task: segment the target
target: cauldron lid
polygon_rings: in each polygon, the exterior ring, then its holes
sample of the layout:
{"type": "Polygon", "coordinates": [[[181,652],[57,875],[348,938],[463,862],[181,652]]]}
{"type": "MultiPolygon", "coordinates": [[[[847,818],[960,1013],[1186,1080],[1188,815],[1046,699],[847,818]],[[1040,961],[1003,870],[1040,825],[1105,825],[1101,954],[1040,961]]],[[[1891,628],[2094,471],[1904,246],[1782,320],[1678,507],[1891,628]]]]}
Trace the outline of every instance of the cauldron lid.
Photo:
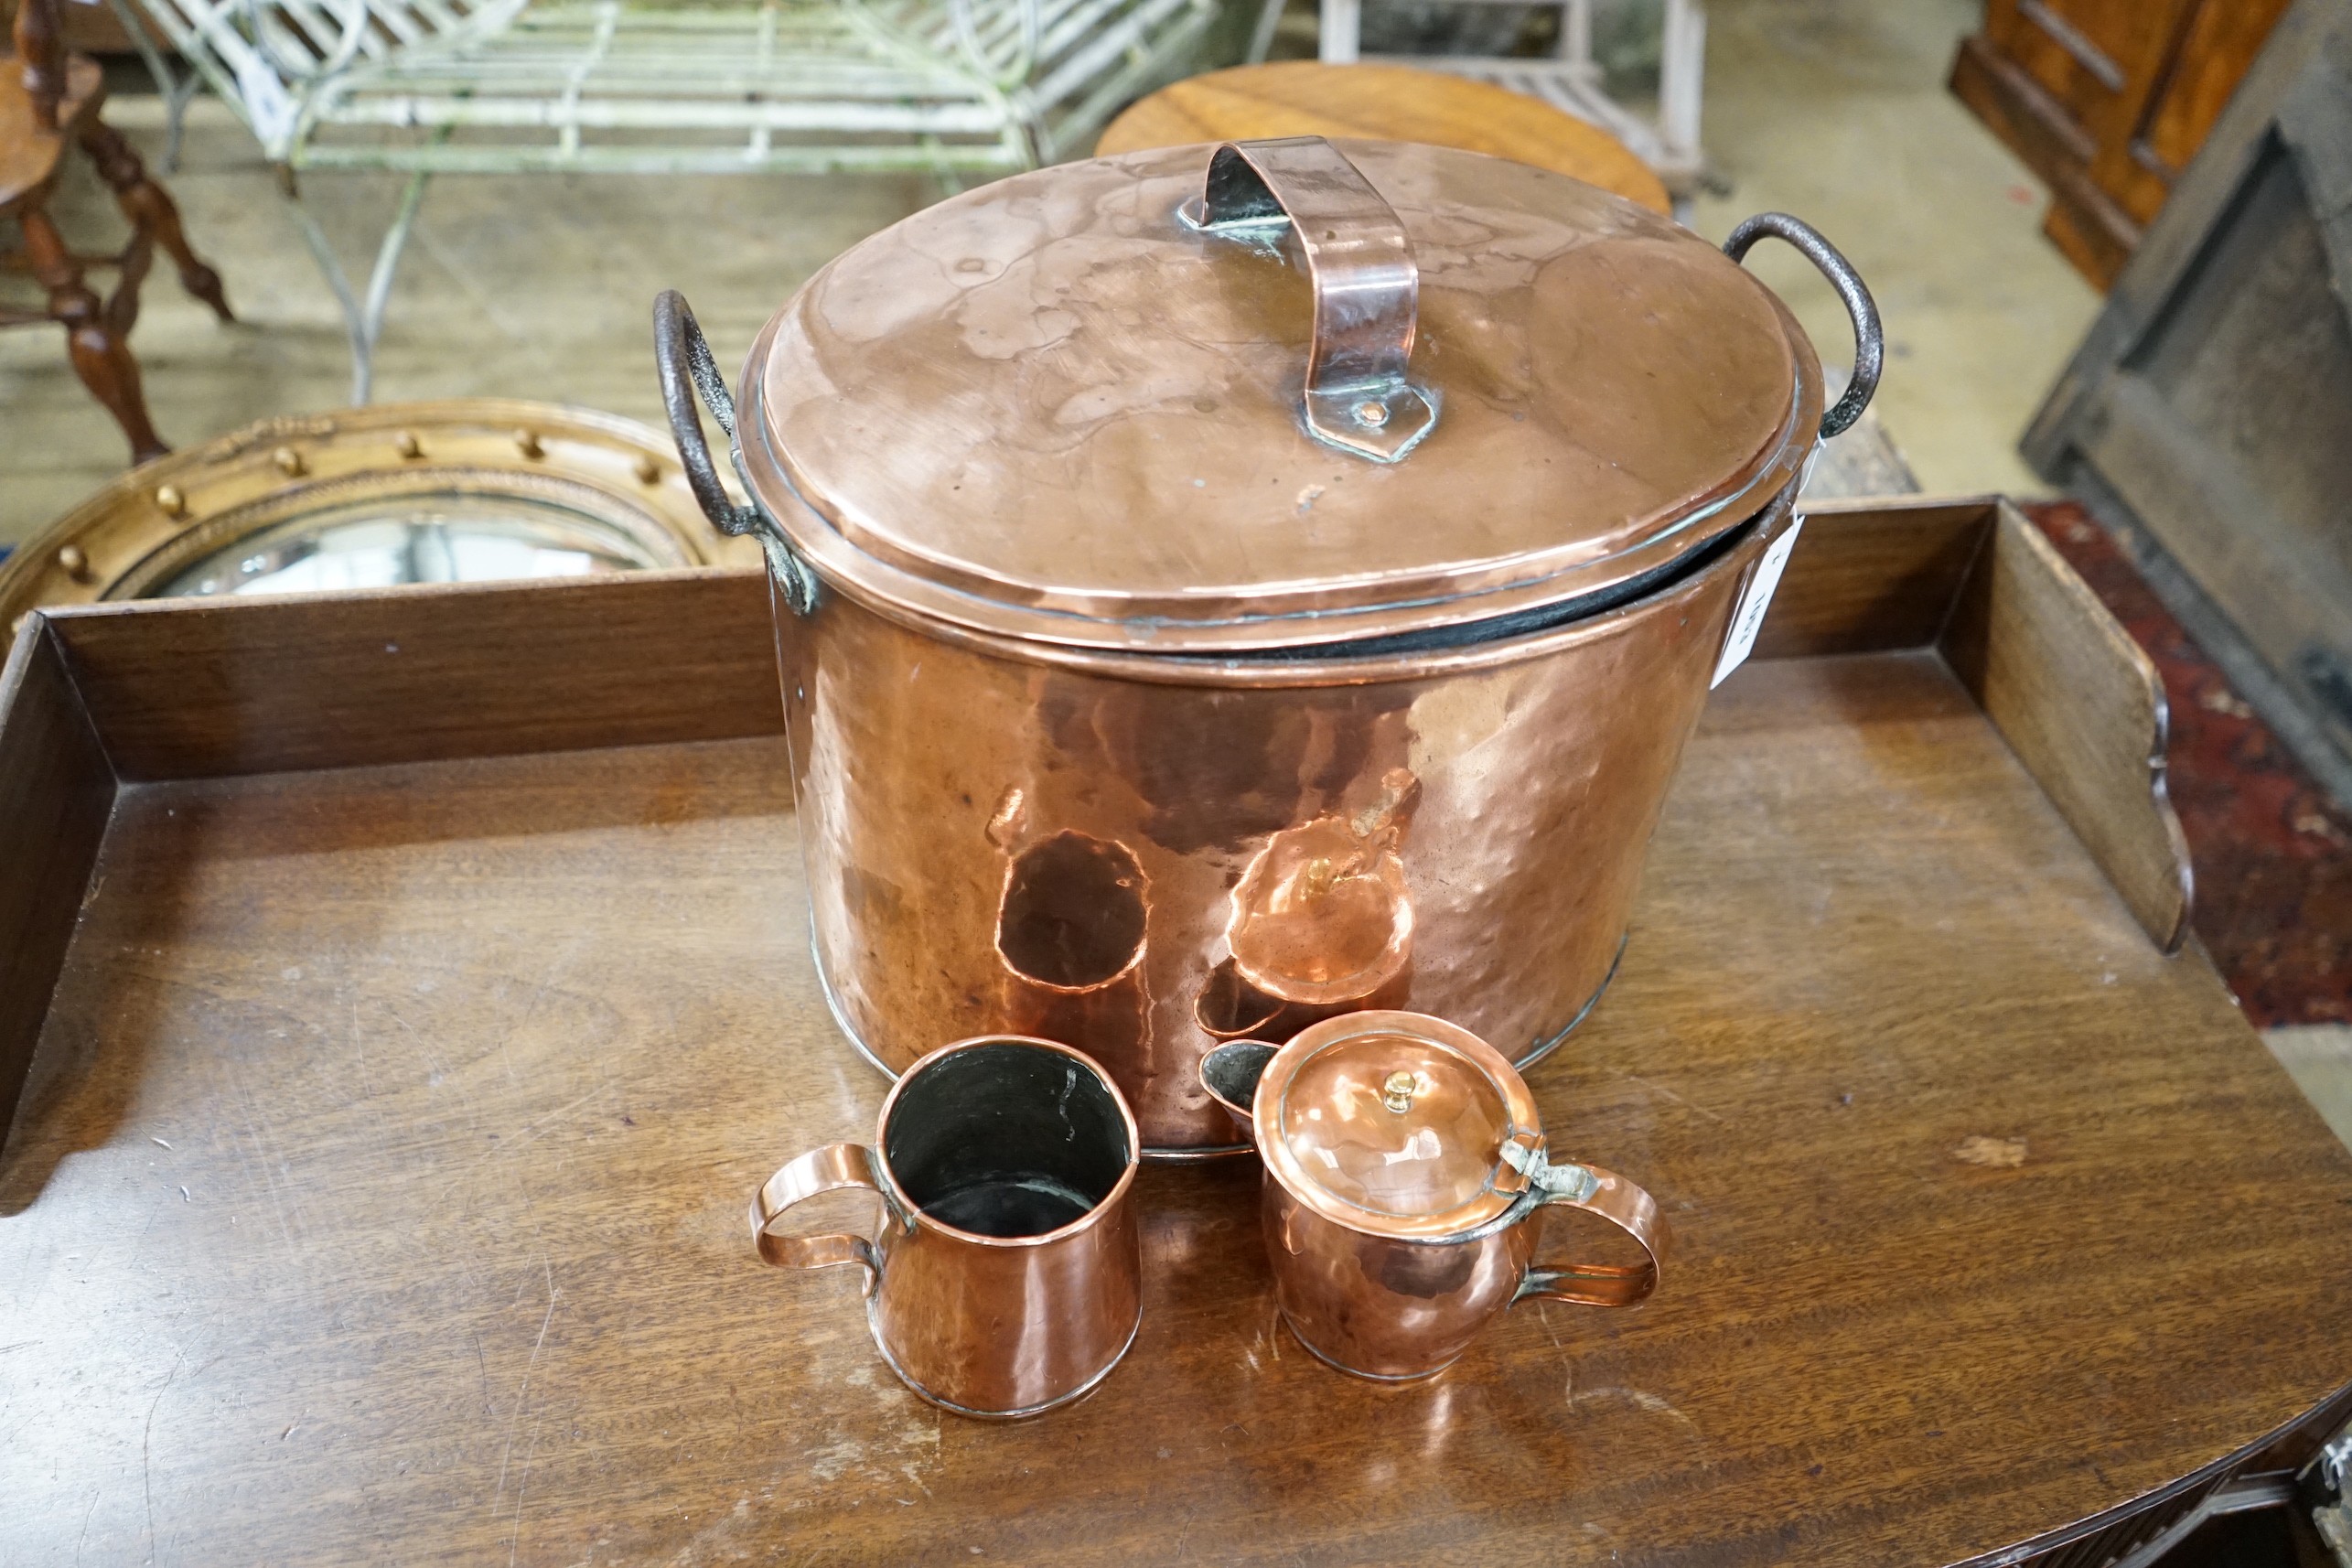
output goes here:
{"type": "Polygon", "coordinates": [[[1522,1155],[1541,1149],[1543,1138],[1530,1091],[1507,1060],[1474,1035],[1434,1017],[1414,1013],[1368,1011],[1326,1019],[1296,1036],[1268,1062],[1253,1095],[1252,1130],[1269,1170],[1292,1194],[1326,1217],[1361,1231],[1424,1241],[1454,1240],[1505,1217],[1528,1189],[1528,1179],[1503,1152],[1507,1144],[1517,1144],[1522,1155]]]}
{"type": "Polygon", "coordinates": [[[745,375],[740,437],[746,478],[822,579],[862,596],[984,631],[1102,649],[1208,654],[1354,641],[1535,610],[1669,569],[1755,514],[1800,471],[1821,414],[1820,367],[1800,328],[1760,282],[1697,236],[1626,200],[1562,176],[1478,154],[1406,144],[1305,140],[1157,150],[1036,170],[945,200],[854,246],[815,275],[761,334],[745,375]]]}

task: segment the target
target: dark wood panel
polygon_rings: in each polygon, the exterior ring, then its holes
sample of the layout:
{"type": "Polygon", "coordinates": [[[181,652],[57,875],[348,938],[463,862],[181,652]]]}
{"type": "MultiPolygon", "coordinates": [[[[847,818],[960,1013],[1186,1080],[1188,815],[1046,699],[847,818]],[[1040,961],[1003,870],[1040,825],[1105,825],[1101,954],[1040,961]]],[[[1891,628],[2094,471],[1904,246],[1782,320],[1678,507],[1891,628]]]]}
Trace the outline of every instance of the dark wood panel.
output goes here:
{"type": "Polygon", "coordinates": [[[1879,498],[1807,503],[1804,528],[1756,645],[1755,657],[1766,659],[1924,647],[1935,641],[1948,620],[1961,584],[1993,524],[1995,500],[1989,496],[1890,504],[1879,498]]]}
{"type": "Polygon", "coordinates": [[[691,571],[553,584],[414,587],[247,603],[157,602],[58,610],[53,622],[117,768],[125,779],[152,779],[719,738],[781,732],[766,581],[757,572],[691,571]]]}
{"type": "Polygon", "coordinates": [[[2352,792],[2352,545],[2341,501],[2352,474],[2352,320],[2343,306],[2352,275],[2352,3],[2301,0],[2281,20],[2020,445],[2030,461],[2054,482],[2078,484],[2114,502],[2115,526],[2144,553],[2143,572],[2199,639],[2254,678],[2239,682],[2304,763],[2339,795],[2352,792]]]}
{"type": "Polygon", "coordinates": [[[2097,149],[2089,134],[2066,112],[2065,106],[2014,62],[2004,57],[1990,38],[1980,33],[1964,38],[1957,54],[1949,85],[1954,93],[2031,167],[2047,178],[2049,170],[2069,165],[2086,166],[2097,149]]]}
{"type": "Polygon", "coordinates": [[[1981,34],[1962,41],[1949,83],[1953,93],[2051,188],[2052,201],[2044,231],[2083,274],[2103,288],[2110,282],[2139,241],[2139,226],[2093,182],[2089,169],[2100,145],[2096,135],[2059,100],[2015,61],[2004,57],[1993,38],[1981,34]]]}
{"type": "Polygon", "coordinates": [[[2064,107],[2072,122],[2088,128],[2097,124],[2125,84],[2127,65],[2149,11],[2171,9],[2179,0],[2162,0],[2154,7],[2140,0],[1994,0],[1987,8],[1985,34],[2003,56],[2013,61],[2064,107]]]}
{"type": "Polygon", "coordinates": [[[2172,187],[2209,131],[2286,7],[2288,0],[2196,0],[2176,15],[2170,39],[2139,74],[2115,122],[2101,137],[2101,149],[2090,170],[2092,181],[2137,225],[2152,222],[2169,197],[2172,187]]]}
{"type": "Polygon", "coordinates": [[[115,779],[45,622],[38,615],[27,621],[0,674],[0,1144],[5,1143],[25,1077],[91,876],[115,792],[115,779]]]}
{"type": "Polygon", "coordinates": [[[2249,175],[2271,145],[2271,127],[2279,109],[2342,22],[2342,0],[2300,4],[2287,12],[2175,194],[2167,219],[2153,227],[2137,265],[2117,278],[2111,297],[2020,444],[2027,458],[2048,475],[2066,444],[2064,431],[2087,418],[2104,375],[2130,353],[2162,317],[2199,261],[2213,228],[2235,203],[2249,175]]]}
{"type": "MultiPolygon", "coordinates": [[[[60,609],[54,620],[125,778],[159,779],[734,736],[777,730],[768,596],[757,573],[639,574],[611,582],[401,589],[243,604],[160,602],[60,609]]],[[[1824,503],[1814,509],[1758,644],[1757,658],[1922,646],[1935,639],[1992,513],[1989,497],[1888,507],[1882,500],[1824,503]]]]}
{"type": "Polygon", "coordinates": [[[126,789],[0,1179],[12,1256],[61,1259],[13,1281],[6,1369],[16,1440],[0,1446],[0,1560],[578,1563],[774,1558],[814,1562],[1866,1564],[1962,1561],[2101,1519],[2270,1434],[2340,1387],[2352,1298],[2352,1163],[2259,1044],[2200,958],[2159,955],[2059,813],[1933,650],[1754,662],[1715,693],[1659,827],[1623,972],[1584,1031],[1530,1077],[1556,1140],[1633,1174],[1665,1201],[1680,1242],[1661,1294],[1635,1312],[1524,1306],[1435,1381],[1388,1389],[1340,1378],[1296,1349],[1273,1318],[1247,1165],[1146,1172],[1146,1319],[1131,1359],[1084,1404],[1014,1428],[943,1418],[898,1390],[867,1342],[853,1281],[761,1269],[740,1213],[752,1184],[800,1147],[869,1134],[883,1086],[832,1033],[810,966],[782,744],[774,738],[164,783],[126,789]]]}
{"type": "Polygon", "coordinates": [[[2052,199],[2044,232],[2101,288],[2111,285],[2186,165],[2258,54],[2288,0],[1989,0],[1983,30],[1962,43],[1949,83],[1957,95],[2050,185],[2052,199]]]}
{"type": "MultiPolygon", "coordinates": [[[[2168,181],[2178,177],[2210,133],[2250,66],[2289,5],[2289,0],[2201,0],[2169,73],[2145,111],[2138,142],[2168,181]]],[[[2143,221],[2153,220],[2152,210],[2140,215],[2143,221]]]]}
{"type": "Polygon", "coordinates": [[[2304,542],[2297,519],[2283,516],[2253,478],[2216,451],[2184,416],[2136,376],[2126,373],[2110,384],[2099,429],[2083,442],[2083,456],[2106,475],[2133,512],[2206,593],[2227,610],[2241,634],[2305,704],[2310,716],[2346,756],[2352,757],[2352,689],[2339,693],[2328,678],[2332,671],[2352,671],[2352,603],[2341,587],[2347,575],[2325,541],[2304,542]]]}
{"type": "Polygon", "coordinates": [[[2188,936],[2192,887],[2187,844],[2164,793],[2167,725],[2164,692],[2153,663],[2100,604],[2038,530],[2004,504],[1987,549],[1980,554],[1941,647],[1956,673],[2090,851],[2153,942],[2170,952],[2188,936]]]}

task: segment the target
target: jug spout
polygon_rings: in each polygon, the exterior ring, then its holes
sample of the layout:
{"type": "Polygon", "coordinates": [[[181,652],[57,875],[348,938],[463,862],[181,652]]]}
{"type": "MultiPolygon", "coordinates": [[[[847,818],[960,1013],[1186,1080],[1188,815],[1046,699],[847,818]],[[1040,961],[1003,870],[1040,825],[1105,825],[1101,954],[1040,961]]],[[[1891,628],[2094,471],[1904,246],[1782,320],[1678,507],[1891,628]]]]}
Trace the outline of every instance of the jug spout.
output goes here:
{"type": "Polygon", "coordinates": [[[1246,1127],[1252,1126],[1252,1106],[1257,1084],[1279,1047],[1253,1040],[1237,1040],[1219,1046],[1205,1056],[1199,1069],[1200,1080],[1209,1094],[1246,1127]]]}

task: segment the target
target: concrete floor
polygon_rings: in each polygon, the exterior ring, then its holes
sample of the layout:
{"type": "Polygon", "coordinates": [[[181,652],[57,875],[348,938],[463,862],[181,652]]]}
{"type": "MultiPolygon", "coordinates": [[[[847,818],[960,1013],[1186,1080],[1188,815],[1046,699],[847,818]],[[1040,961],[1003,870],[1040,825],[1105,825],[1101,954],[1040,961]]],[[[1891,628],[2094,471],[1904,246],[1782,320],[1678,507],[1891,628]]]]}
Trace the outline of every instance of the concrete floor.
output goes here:
{"type": "MultiPolygon", "coordinates": [[[[1886,326],[1889,361],[1874,408],[1928,492],[1997,490],[2025,496],[2046,489],[2017,456],[2014,444],[2096,314],[2100,297],[2039,233],[2046,191],[1942,86],[1958,44],[1981,19],[1979,0],[1710,0],[1704,143],[1729,191],[1696,201],[1694,226],[1717,240],[1750,212],[1779,209],[1807,220],[1836,243],[1870,284],[1886,326]]],[[[1767,243],[1748,260],[1791,305],[1827,360],[1851,362],[1851,333],[1836,296],[1792,251],[1767,243]]]]}
{"type": "MultiPolygon", "coordinates": [[[[1694,225],[1717,240],[1748,212],[1778,208],[1808,219],[1838,242],[1872,285],[1886,323],[1890,358],[1875,409],[1926,490],[2037,492],[2014,443],[2098,309],[2098,296],[2038,233],[2046,193],[1942,88],[1954,48],[1980,14],[1976,0],[1711,0],[1705,139],[1725,188],[1695,202],[1694,225]]],[[[845,246],[940,196],[937,182],[921,177],[457,177],[435,185],[396,288],[377,366],[380,401],[499,393],[580,403],[659,422],[648,318],[658,289],[683,288],[725,361],[742,354],[759,325],[810,272],[845,246]]],[[[182,167],[169,179],[194,242],[220,268],[242,323],[222,328],[161,272],[150,281],[135,342],[157,426],[175,444],[193,444],[269,414],[329,409],[347,401],[349,370],[340,317],[248,135],[220,104],[204,101],[191,113],[182,167]]],[[[24,539],[121,468],[117,432],[73,379],[54,330],[0,334],[0,545],[24,539]]],[[[2271,1045],[2338,1131],[2352,1139],[2352,1029],[2281,1031],[2271,1045]]],[[[307,194],[351,266],[371,254],[398,192],[392,177],[319,174],[307,194]]],[[[1831,362],[1850,360],[1848,326],[1833,295],[1792,252],[1767,244],[1751,263],[1790,303],[1831,362]]],[[[57,215],[85,247],[120,236],[120,220],[85,167],[73,168],[61,189],[57,215]]],[[[163,123],[156,99],[119,97],[108,116],[153,156],[163,123]]],[[[1278,52],[1312,51],[1305,0],[1278,52]]]]}

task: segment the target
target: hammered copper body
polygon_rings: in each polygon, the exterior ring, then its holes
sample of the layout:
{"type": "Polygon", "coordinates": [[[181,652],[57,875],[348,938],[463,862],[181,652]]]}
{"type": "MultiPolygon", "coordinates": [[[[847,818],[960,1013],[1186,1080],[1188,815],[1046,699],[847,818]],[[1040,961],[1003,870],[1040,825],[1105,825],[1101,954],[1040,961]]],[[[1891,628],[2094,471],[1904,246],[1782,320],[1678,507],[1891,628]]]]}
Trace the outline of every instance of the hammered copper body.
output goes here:
{"type": "Polygon", "coordinates": [[[1139,1232],[1130,1197],[1139,1149],[1133,1115],[1112,1084],[1081,1054],[1048,1041],[1001,1036],[959,1042],[929,1054],[899,1078],[881,1112],[876,1146],[837,1144],[800,1155],[764,1184],[753,1201],[750,1224],[762,1260],[784,1267],[859,1266],[875,1343],[895,1373],[921,1397],[960,1414],[1004,1419],[1037,1414],[1081,1396],[1106,1377],[1133,1340],[1141,1313],[1139,1232]],[[883,1200],[878,1233],[786,1236],[769,1228],[789,1208],[815,1194],[846,1188],[872,1190],[883,1200]]]}
{"type": "MultiPolygon", "coordinates": [[[[1411,928],[1391,971],[1374,954],[1358,1004],[1408,1007],[1453,1018],[1526,1064],[1558,1042],[1595,1002],[1617,961],[1649,838],[1701,707],[1734,599],[1766,542],[1788,522],[1788,498],[1690,577],[1609,612],[1553,629],[1451,650],[1368,658],[1212,664],[1058,648],[905,619],[848,591],[826,594],[809,614],[778,605],[779,645],[819,970],[843,1032],[886,1071],[901,1071],[940,1033],[1032,1032],[1081,1045],[1119,1081],[1152,1153],[1241,1152],[1228,1118],[1199,1086],[1197,1066],[1222,1031],[1203,1027],[1203,1007],[1230,987],[1235,893],[1273,841],[1319,823],[1347,822],[1385,800],[1399,769],[1420,789],[1411,829],[1390,854],[1411,928]],[[1103,924],[1123,923],[1139,899],[1147,933],[1133,963],[1088,988],[1058,987],[1008,961],[1001,937],[1011,861],[990,825],[1015,794],[1022,816],[1120,849],[1142,873],[1134,889],[1088,875],[1103,924]]],[[[1280,1038],[1244,1016],[1230,1035],[1280,1038]]]]}
{"type": "Polygon", "coordinates": [[[1402,1012],[1363,1012],[1317,1024],[1275,1052],[1249,1042],[1226,1047],[1203,1068],[1229,1111],[1250,1125],[1266,1165],[1261,1212],[1279,1308],[1301,1343],[1339,1369],[1377,1380],[1428,1377],[1455,1362],[1487,1325],[1519,1300],[1547,1298],[1600,1306],[1634,1305],[1653,1291],[1668,1245],[1668,1229],[1647,1192],[1598,1165],[1552,1165],[1530,1093],[1500,1055],[1474,1036],[1434,1017],[1402,1012]],[[1643,1254],[1637,1262],[1536,1263],[1547,1211],[1566,1207],[1593,1214],[1628,1235],[1643,1254]]]}
{"type": "Polygon", "coordinates": [[[1405,1005],[1457,1019],[1525,1063],[1557,1043],[1594,1004],[1615,966],[1647,842],[1743,593],[1790,518],[1801,468],[1824,428],[1820,360],[1779,301],[1725,254],[1656,215],[1547,171],[1445,148],[1305,139],[1150,152],[1043,169],[950,199],[847,252],[810,281],[760,333],[742,378],[741,420],[682,299],[657,307],[657,355],[687,472],[719,527],[758,536],[768,556],[816,960],[837,1020],[867,1058],[896,1073],[941,1033],[1033,1032],[1080,1046],[1106,1066],[1133,1104],[1148,1155],[1183,1157],[1245,1149],[1197,1079],[1201,1056],[1221,1038],[1273,1038],[1348,1009],[1405,1005]],[[726,428],[751,506],[727,498],[701,441],[696,391],[726,428]]]}

